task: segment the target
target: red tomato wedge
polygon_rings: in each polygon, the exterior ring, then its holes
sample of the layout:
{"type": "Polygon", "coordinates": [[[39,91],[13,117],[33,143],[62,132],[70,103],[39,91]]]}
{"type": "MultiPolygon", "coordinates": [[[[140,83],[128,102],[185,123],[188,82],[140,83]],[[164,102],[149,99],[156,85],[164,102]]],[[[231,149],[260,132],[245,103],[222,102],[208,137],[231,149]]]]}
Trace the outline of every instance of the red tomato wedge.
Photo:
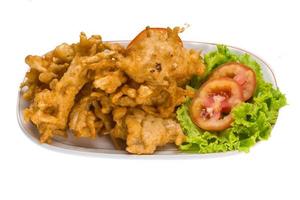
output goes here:
{"type": "Polygon", "coordinates": [[[255,90],[256,86],[256,76],[254,71],[250,68],[246,66],[239,63],[228,63],[219,67],[214,71],[210,77],[210,80],[225,77],[231,78],[233,79],[241,86],[243,94],[243,100],[246,101],[251,98],[255,90]]]}
{"type": "Polygon", "coordinates": [[[232,79],[228,78],[221,78],[208,81],[198,90],[195,96],[192,101],[190,108],[190,113],[193,121],[196,125],[205,130],[212,131],[220,131],[228,128],[233,120],[231,113],[230,113],[232,108],[243,101],[242,90],[240,86],[237,82],[232,79]]]}
{"type": "MultiPolygon", "coordinates": [[[[168,35],[169,32],[171,33],[171,30],[169,31],[168,28],[151,28],[147,27],[142,31],[131,41],[127,47],[127,49],[129,49],[139,43],[146,38],[151,34],[157,34],[159,36],[164,35],[168,35]]],[[[177,34],[175,37],[177,41],[181,43],[183,45],[181,40],[179,36],[177,34]]]]}

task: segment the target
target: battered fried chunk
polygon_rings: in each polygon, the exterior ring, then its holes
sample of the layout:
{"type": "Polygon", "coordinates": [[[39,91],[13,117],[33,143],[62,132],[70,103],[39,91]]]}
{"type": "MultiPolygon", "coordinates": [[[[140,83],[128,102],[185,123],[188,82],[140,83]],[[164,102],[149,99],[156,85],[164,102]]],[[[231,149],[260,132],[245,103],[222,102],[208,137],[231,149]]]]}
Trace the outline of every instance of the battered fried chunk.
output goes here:
{"type": "Polygon", "coordinates": [[[193,75],[202,75],[204,70],[204,65],[200,56],[199,52],[185,49],[178,35],[181,29],[177,28],[172,29],[168,28],[167,29],[161,28],[150,28],[148,27],[137,36],[128,46],[126,52],[126,58],[122,60],[119,66],[124,71],[134,80],[139,83],[147,82],[153,85],[169,85],[168,80],[174,80],[181,86],[185,84],[193,75]]]}
{"type": "Polygon", "coordinates": [[[75,136],[92,139],[105,134],[109,134],[115,147],[119,149],[127,145],[126,149],[129,153],[142,154],[153,154],[156,149],[169,143],[182,144],[186,138],[175,118],[176,107],[183,103],[187,97],[193,97],[194,92],[184,87],[193,75],[202,75],[204,67],[200,52],[185,49],[178,33],[183,31],[179,28],[151,28],[147,27],[126,48],[119,44],[107,42],[103,43],[99,34],[87,38],[84,33],[80,33],[80,42],[73,44],[64,43],[42,56],[30,55],[26,57],[25,61],[30,67],[21,86],[24,99],[30,102],[30,106],[24,110],[24,118],[36,125],[40,135],[40,141],[49,143],[56,136],[67,136],[66,132],[68,128],[75,136]]]}
{"type": "Polygon", "coordinates": [[[85,65],[81,61],[79,57],[75,57],[68,70],[61,79],[61,80],[57,82],[53,90],[45,89],[38,93],[36,95],[30,107],[24,111],[26,118],[32,121],[37,127],[41,135],[40,142],[50,142],[54,134],[63,135],[66,128],[69,113],[74,103],[75,96],[87,81],[86,75],[87,69],[85,65]]]}
{"type": "Polygon", "coordinates": [[[155,151],[157,147],[165,145],[169,143],[174,143],[179,146],[184,141],[185,137],[178,123],[172,119],[164,119],[147,114],[145,112],[135,109],[133,113],[126,116],[125,121],[127,128],[128,133],[127,140],[127,146],[126,150],[131,153],[140,154],[151,154],[155,151]]]}
{"type": "MultiPolygon", "coordinates": [[[[41,135],[40,142],[50,142],[54,135],[66,136],[66,130],[70,113],[72,108],[75,103],[76,95],[80,92],[84,85],[90,81],[89,72],[110,68],[116,65],[114,57],[118,52],[101,47],[101,36],[93,36],[88,39],[82,32],[80,39],[80,43],[72,45],[63,44],[59,46],[53,51],[41,57],[37,56],[28,56],[25,61],[30,65],[31,69],[27,75],[28,77],[21,86],[25,90],[23,95],[25,99],[33,101],[29,108],[24,110],[25,119],[34,123],[37,127],[41,135]],[[62,69],[52,66],[65,65],[69,65],[61,75],[59,75],[62,69]],[[53,77],[44,73],[54,73],[53,77]]],[[[89,124],[89,134],[85,125],[75,124],[74,121],[78,122],[73,118],[72,128],[77,136],[95,136],[94,128],[90,126],[97,127],[101,126],[101,123],[95,119],[95,116],[88,112],[89,123],[98,123],[94,125],[89,124]]],[[[80,104],[84,102],[79,102],[79,105],[74,108],[74,112],[85,107],[80,104]]]]}

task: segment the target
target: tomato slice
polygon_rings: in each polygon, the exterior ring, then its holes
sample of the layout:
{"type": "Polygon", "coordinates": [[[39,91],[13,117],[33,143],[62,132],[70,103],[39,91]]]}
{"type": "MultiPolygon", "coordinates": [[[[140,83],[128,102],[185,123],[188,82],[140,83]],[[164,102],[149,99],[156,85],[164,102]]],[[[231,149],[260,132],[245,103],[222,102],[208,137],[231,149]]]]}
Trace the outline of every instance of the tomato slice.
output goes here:
{"type": "MultiPolygon", "coordinates": [[[[129,49],[133,47],[137,44],[139,43],[143,40],[148,37],[149,34],[154,34],[161,35],[168,34],[168,28],[153,28],[147,27],[142,31],[131,41],[127,47],[127,49],[129,49]]],[[[175,40],[179,42],[183,45],[181,40],[179,36],[177,34],[175,40]]]]}
{"type": "Polygon", "coordinates": [[[228,63],[219,67],[214,71],[210,77],[210,79],[217,79],[223,77],[228,77],[233,79],[242,87],[243,95],[243,100],[246,101],[251,98],[255,90],[256,86],[256,76],[254,71],[250,68],[246,66],[239,63],[228,63]]]}
{"type": "Polygon", "coordinates": [[[231,112],[232,108],[238,104],[242,102],[243,98],[242,94],[242,90],[240,86],[237,82],[230,78],[226,78],[214,79],[206,82],[197,92],[194,98],[190,107],[190,113],[193,121],[196,125],[205,130],[214,131],[220,131],[228,128],[233,120],[231,112]]]}

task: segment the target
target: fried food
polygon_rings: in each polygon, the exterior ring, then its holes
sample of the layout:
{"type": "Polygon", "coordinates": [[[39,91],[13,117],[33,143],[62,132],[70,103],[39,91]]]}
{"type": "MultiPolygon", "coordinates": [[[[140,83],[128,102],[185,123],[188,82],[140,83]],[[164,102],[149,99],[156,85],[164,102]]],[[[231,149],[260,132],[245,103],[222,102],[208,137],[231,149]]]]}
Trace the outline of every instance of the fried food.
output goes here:
{"type": "MultiPolygon", "coordinates": [[[[91,54],[93,56],[79,56],[82,55],[86,55],[82,49],[76,49],[80,52],[73,59],[67,70],[63,75],[60,80],[55,79],[54,83],[50,82],[49,87],[42,90],[35,93],[33,101],[29,108],[24,110],[25,119],[32,121],[37,127],[41,135],[40,140],[43,142],[51,142],[52,137],[55,135],[65,136],[69,114],[75,102],[75,98],[81,89],[89,80],[87,71],[96,69],[101,70],[111,67],[112,52],[108,52],[102,51],[98,53],[93,50],[91,54]]],[[[43,58],[29,56],[31,69],[36,70],[38,69],[43,71],[43,66],[37,63],[43,63],[43,58]],[[38,61],[34,61],[35,58],[38,61]]],[[[87,42],[90,40],[85,40],[84,46],[85,52],[90,52],[95,46],[87,42]],[[90,45],[92,49],[87,49],[88,45],[90,45]]],[[[95,36],[90,39],[95,40],[93,44],[97,44],[100,42],[94,38],[99,38],[95,36]]],[[[44,85],[40,84],[35,84],[34,87],[39,87],[44,85]]],[[[88,133],[93,137],[96,135],[93,133],[88,133]]],[[[55,52],[57,48],[61,48],[61,44],[53,51],[55,52]]],[[[65,59],[70,57],[65,56],[61,58],[65,59]]],[[[85,136],[87,134],[80,134],[85,136]]],[[[83,45],[79,43],[79,46],[83,45]]],[[[64,55],[62,52],[60,55],[64,55]]]]}
{"type": "Polygon", "coordinates": [[[99,73],[95,75],[95,79],[93,83],[95,88],[99,88],[109,94],[115,92],[117,88],[121,86],[122,84],[126,82],[127,79],[125,75],[122,71],[118,70],[112,72],[110,71],[102,71],[99,73]]]}
{"type": "Polygon", "coordinates": [[[45,142],[51,139],[54,134],[63,135],[66,128],[67,120],[71,109],[74,103],[75,96],[86,82],[87,82],[87,78],[85,78],[87,72],[86,68],[79,58],[75,58],[72,62],[70,67],[64,75],[61,80],[56,83],[53,90],[45,89],[38,93],[36,95],[29,109],[27,109],[24,111],[27,118],[31,120],[38,128],[41,135],[41,142],[45,142]]]}
{"type": "Polygon", "coordinates": [[[98,110],[98,111],[93,112],[93,109],[98,109],[97,105],[94,104],[97,103],[97,95],[88,95],[90,96],[83,97],[79,102],[74,105],[71,112],[70,111],[69,121],[68,126],[69,124],[69,129],[78,137],[84,137],[95,138],[97,133],[101,133],[100,132],[104,127],[104,123],[102,119],[106,116],[98,110]]]}
{"type": "Polygon", "coordinates": [[[40,141],[50,143],[52,139],[58,136],[68,137],[65,131],[69,130],[77,137],[94,138],[109,133],[116,148],[120,148],[117,140],[123,140],[127,145],[126,150],[131,153],[140,154],[151,154],[159,147],[172,142],[179,146],[186,138],[175,118],[175,108],[185,101],[186,97],[192,97],[194,93],[183,86],[195,75],[202,75],[204,67],[200,52],[185,49],[178,35],[182,29],[146,28],[126,48],[119,44],[102,42],[101,36],[95,35],[87,38],[85,34],[81,33],[79,42],[71,45],[64,43],[42,56],[28,55],[25,61],[30,67],[21,86],[24,99],[30,102],[30,106],[24,110],[24,118],[36,125],[40,135],[40,141]]]}
{"type": "Polygon", "coordinates": [[[133,113],[126,116],[125,121],[128,133],[127,138],[127,146],[126,150],[131,153],[140,154],[151,154],[155,151],[157,147],[165,145],[169,143],[176,143],[174,144],[179,145],[184,141],[185,137],[178,123],[171,119],[164,119],[147,114],[141,110],[135,109],[133,113]]]}
{"type": "Polygon", "coordinates": [[[170,80],[175,80],[180,86],[190,79],[192,75],[201,75],[205,69],[199,53],[193,50],[188,50],[184,48],[182,42],[178,36],[178,34],[181,30],[180,28],[168,29],[160,28],[148,28],[143,31],[131,42],[127,48],[127,55],[125,59],[121,60],[120,68],[124,70],[128,75],[132,79],[139,83],[147,82],[153,85],[168,85],[170,80]]]}

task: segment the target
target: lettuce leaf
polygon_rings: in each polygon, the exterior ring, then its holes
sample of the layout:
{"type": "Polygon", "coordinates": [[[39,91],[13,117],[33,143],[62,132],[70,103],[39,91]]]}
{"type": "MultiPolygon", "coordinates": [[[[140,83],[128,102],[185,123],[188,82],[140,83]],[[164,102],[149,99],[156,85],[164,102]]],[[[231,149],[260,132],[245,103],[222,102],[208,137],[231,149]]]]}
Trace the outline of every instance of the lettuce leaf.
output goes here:
{"type": "Polygon", "coordinates": [[[247,54],[239,55],[229,51],[227,47],[223,45],[218,45],[216,50],[205,55],[204,60],[207,67],[203,78],[195,77],[191,80],[190,87],[199,88],[202,82],[206,80],[213,70],[224,63],[233,62],[238,62],[246,65],[252,68],[256,72],[257,86],[252,101],[243,103],[233,109],[232,112],[234,120],[231,127],[223,131],[217,132],[206,131],[199,128],[194,124],[189,115],[189,107],[192,99],[189,99],[181,106],[176,110],[177,118],[183,130],[187,137],[186,142],[179,147],[183,151],[203,153],[223,152],[235,150],[248,152],[250,148],[259,141],[268,139],[271,133],[272,127],[275,124],[278,114],[280,108],[286,105],[286,98],[278,89],[274,88],[271,84],[264,81],[259,64],[247,54]]]}

